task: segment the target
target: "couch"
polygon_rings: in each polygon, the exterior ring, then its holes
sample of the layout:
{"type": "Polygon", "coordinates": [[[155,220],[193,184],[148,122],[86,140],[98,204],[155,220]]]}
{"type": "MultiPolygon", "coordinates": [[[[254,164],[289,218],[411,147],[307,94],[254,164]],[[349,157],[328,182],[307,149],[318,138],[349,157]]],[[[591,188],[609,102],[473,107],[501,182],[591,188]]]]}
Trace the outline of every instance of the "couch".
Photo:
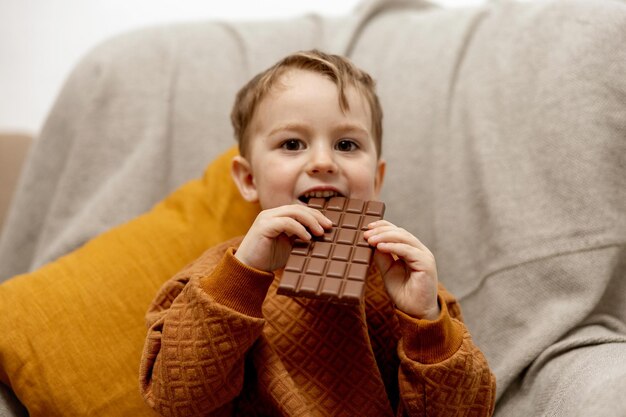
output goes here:
{"type": "MultiPolygon", "coordinates": [[[[81,262],[102,267],[72,276],[77,285],[99,277],[86,294],[118,291],[108,280],[138,285],[136,278],[160,262],[189,263],[207,241],[188,249],[143,257],[128,276],[98,273],[121,262],[138,221],[148,228],[143,247],[157,247],[175,230],[147,220],[155,210],[181,209],[180,191],[201,177],[212,193],[195,195],[207,203],[192,209],[201,220],[204,212],[218,220],[218,230],[189,225],[177,229],[174,241],[186,246],[208,230],[221,233],[228,217],[215,217],[208,206],[219,200],[226,215],[237,202],[227,189],[227,160],[234,142],[228,117],[234,94],[243,82],[290,51],[314,48],[347,55],[375,77],[385,114],[383,156],[389,164],[382,199],[387,205],[386,217],[415,233],[435,254],[441,280],[460,300],[466,323],[497,377],[497,416],[626,416],[626,221],[626,4],[617,0],[500,1],[477,7],[443,10],[421,0],[364,1],[352,15],[336,18],[311,15],[276,21],[246,22],[215,21],[165,25],[128,32],[97,46],[80,63],[67,80],[26,163],[0,242],[0,324],[5,342],[0,341],[0,415],[144,415],[142,411],[106,411],[129,396],[139,405],[135,388],[115,391],[121,380],[92,371],[85,375],[63,368],[72,389],[56,387],[51,363],[29,359],[17,364],[16,345],[26,346],[31,359],[42,351],[35,342],[43,334],[58,337],[52,353],[84,361],[80,332],[64,339],[65,329],[53,325],[91,312],[75,308],[87,295],[50,306],[51,314],[35,324],[29,314],[11,317],[10,304],[41,318],[40,304],[29,305],[55,289],[54,273],[58,261],[75,269],[77,256],[97,247],[103,236],[114,246],[107,258],[81,262]],[[76,404],[75,398],[87,398],[89,385],[97,384],[108,404],[76,404]],[[48,285],[39,292],[33,283],[48,285]]],[[[166,276],[151,271],[152,280],[127,322],[134,324],[123,337],[139,334],[147,301],[166,276]]],[[[135,343],[120,359],[133,375],[141,343],[135,343]]],[[[115,304],[107,310],[107,322],[118,320],[126,308],[115,304]]]]}

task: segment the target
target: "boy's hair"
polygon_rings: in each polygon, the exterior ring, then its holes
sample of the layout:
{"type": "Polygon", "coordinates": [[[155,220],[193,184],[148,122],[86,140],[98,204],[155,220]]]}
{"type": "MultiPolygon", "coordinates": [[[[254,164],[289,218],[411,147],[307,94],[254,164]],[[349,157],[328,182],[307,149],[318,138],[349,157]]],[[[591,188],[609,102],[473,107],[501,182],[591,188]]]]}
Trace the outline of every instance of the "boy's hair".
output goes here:
{"type": "Polygon", "coordinates": [[[249,136],[247,130],[258,105],[271,89],[280,79],[284,73],[291,69],[301,69],[318,73],[328,78],[336,84],[339,94],[339,104],[342,111],[350,110],[345,91],[348,86],[353,86],[367,100],[371,112],[373,137],[378,157],[380,157],[382,148],[382,109],[375,91],[375,82],[370,75],[356,67],[353,63],[346,58],[338,55],[327,54],[317,50],[296,52],[284,58],[266,70],[258,74],[238,91],[231,114],[231,120],[239,147],[239,151],[242,156],[247,157],[249,150],[249,136]]]}

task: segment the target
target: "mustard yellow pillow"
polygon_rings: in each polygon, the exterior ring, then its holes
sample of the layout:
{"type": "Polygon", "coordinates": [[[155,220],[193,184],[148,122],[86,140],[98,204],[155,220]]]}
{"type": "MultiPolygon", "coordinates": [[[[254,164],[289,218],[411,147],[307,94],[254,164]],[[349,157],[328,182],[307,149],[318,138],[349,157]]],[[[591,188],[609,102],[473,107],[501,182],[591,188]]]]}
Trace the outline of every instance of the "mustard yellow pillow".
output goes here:
{"type": "Polygon", "coordinates": [[[203,178],[185,184],[146,214],[96,237],[77,250],[34,272],[18,276],[0,285],[0,380],[10,386],[29,411],[30,416],[153,416],[153,412],[144,405],[138,389],[138,366],[146,332],[144,314],[151,300],[162,283],[209,247],[232,237],[245,233],[259,209],[241,198],[229,174],[230,161],[237,151],[231,149],[208,166],[203,178]]]}

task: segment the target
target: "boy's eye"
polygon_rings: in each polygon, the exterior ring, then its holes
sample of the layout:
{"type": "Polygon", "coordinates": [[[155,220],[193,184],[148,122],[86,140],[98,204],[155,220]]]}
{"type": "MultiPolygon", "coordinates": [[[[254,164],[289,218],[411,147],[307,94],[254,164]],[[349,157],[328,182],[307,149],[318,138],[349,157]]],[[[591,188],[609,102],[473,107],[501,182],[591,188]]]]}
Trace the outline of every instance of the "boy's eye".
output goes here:
{"type": "Polygon", "coordinates": [[[304,149],[304,144],[298,139],[289,139],[281,143],[281,148],[282,148],[289,151],[295,151],[299,150],[304,149]]]}
{"type": "Polygon", "coordinates": [[[336,149],[343,152],[349,152],[358,149],[358,146],[354,141],[346,139],[341,139],[343,140],[338,141],[336,145],[336,149]]]}

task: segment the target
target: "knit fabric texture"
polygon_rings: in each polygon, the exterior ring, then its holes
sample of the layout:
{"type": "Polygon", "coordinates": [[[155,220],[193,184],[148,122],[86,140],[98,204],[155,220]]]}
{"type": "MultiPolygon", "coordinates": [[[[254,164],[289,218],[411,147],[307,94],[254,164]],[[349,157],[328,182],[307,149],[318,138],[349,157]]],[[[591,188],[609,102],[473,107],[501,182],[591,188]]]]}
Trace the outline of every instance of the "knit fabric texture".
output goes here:
{"type": "Polygon", "coordinates": [[[453,296],[440,285],[439,296],[442,313],[436,321],[417,320],[393,308],[379,273],[371,266],[367,283],[364,303],[356,306],[339,305],[322,301],[275,295],[281,271],[272,274],[252,269],[238,262],[234,255],[237,239],[211,249],[167,282],[158,293],[147,314],[148,332],[140,369],[141,390],[147,403],[164,416],[243,416],[266,415],[302,416],[489,416],[494,412],[495,380],[482,353],[474,344],[462,321],[459,307],[453,296]]]}

